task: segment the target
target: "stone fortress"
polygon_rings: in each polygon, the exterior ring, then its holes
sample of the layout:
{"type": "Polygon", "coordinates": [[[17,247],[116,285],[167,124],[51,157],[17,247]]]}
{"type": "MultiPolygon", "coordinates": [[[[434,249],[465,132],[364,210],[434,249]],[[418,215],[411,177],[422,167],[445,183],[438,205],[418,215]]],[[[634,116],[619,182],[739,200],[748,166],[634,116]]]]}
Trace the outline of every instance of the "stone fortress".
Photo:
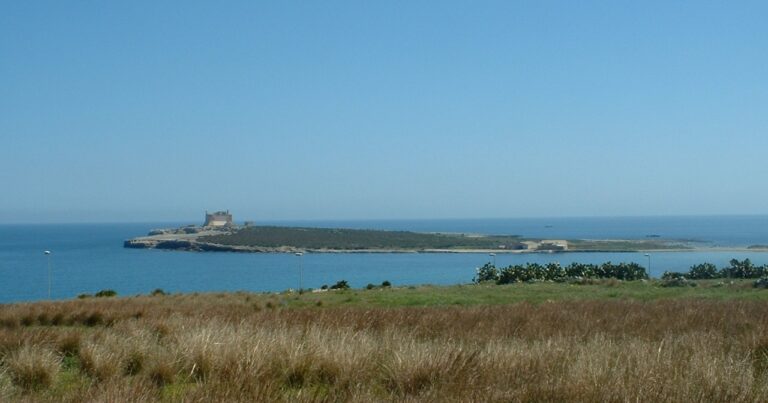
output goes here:
{"type": "Polygon", "coordinates": [[[203,227],[209,228],[232,227],[234,226],[232,215],[228,210],[224,211],[217,211],[209,214],[207,210],[205,216],[205,221],[203,227]]]}

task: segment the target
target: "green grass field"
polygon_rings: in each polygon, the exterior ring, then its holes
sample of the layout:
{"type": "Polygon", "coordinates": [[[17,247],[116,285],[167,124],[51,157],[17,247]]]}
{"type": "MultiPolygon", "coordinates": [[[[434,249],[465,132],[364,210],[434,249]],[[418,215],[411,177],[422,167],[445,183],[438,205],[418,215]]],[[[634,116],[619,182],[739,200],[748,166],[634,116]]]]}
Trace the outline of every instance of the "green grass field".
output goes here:
{"type": "Polygon", "coordinates": [[[506,285],[482,284],[473,284],[449,286],[421,286],[386,288],[378,286],[373,289],[330,290],[325,292],[307,292],[300,294],[293,292],[260,295],[256,298],[277,301],[290,307],[309,307],[314,306],[333,307],[337,306],[371,308],[421,306],[452,306],[501,305],[525,302],[537,304],[544,302],[572,300],[627,300],[648,301],[662,299],[761,300],[768,300],[768,291],[752,287],[753,280],[699,280],[696,287],[661,287],[662,282],[657,280],[647,281],[631,281],[623,282],[611,279],[593,280],[589,285],[547,282],[510,284],[506,285]]]}

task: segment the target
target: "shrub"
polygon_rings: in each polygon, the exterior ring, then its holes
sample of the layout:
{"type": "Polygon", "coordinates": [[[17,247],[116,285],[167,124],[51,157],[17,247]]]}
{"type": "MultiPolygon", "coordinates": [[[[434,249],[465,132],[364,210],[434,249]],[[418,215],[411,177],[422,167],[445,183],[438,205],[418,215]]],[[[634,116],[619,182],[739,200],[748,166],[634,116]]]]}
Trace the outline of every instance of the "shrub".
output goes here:
{"type": "Polygon", "coordinates": [[[597,266],[593,264],[585,264],[573,262],[565,268],[565,276],[572,278],[595,278],[597,270],[597,266]]]}
{"type": "Polygon", "coordinates": [[[685,279],[687,275],[686,273],[678,272],[671,272],[665,271],[661,277],[662,280],[670,280],[681,279],[685,279]]]}
{"type": "Polygon", "coordinates": [[[151,293],[152,296],[163,296],[168,294],[162,289],[160,288],[154,289],[151,293]]]}
{"type": "Polygon", "coordinates": [[[714,264],[710,263],[704,263],[691,266],[687,273],[673,272],[665,272],[661,279],[685,278],[694,280],[703,279],[732,278],[759,278],[768,275],[768,265],[760,266],[756,266],[748,259],[741,261],[737,259],[732,259],[729,266],[718,270],[714,264]]]}
{"type": "Polygon", "coordinates": [[[102,290],[98,291],[95,295],[95,297],[113,297],[117,295],[117,292],[111,289],[106,289],[108,290],[102,290]]]}
{"type": "Polygon", "coordinates": [[[113,377],[121,373],[122,367],[119,358],[113,349],[115,347],[108,344],[85,343],[81,348],[79,354],[80,362],[80,366],[84,373],[93,379],[99,381],[104,381],[113,377]]]}
{"type": "Polygon", "coordinates": [[[330,289],[336,289],[345,290],[351,288],[346,280],[340,280],[335,284],[330,287],[330,289]]]}
{"type": "Polygon", "coordinates": [[[718,277],[718,271],[715,265],[710,263],[704,263],[691,266],[687,278],[694,279],[712,279],[718,277]]]}
{"type": "Polygon", "coordinates": [[[598,280],[592,278],[584,277],[570,277],[565,280],[568,284],[577,285],[591,285],[598,284],[598,280]]]}
{"type": "Polygon", "coordinates": [[[509,266],[500,270],[497,284],[508,284],[528,281],[535,278],[539,273],[539,264],[532,264],[528,263],[524,266],[520,265],[509,266]]]}
{"type": "Polygon", "coordinates": [[[697,285],[695,282],[688,280],[684,277],[676,278],[667,279],[663,280],[660,286],[663,287],[694,287],[697,285]]]}
{"type": "Polygon", "coordinates": [[[381,286],[386,288],[387,287],[391,287],[391,283],[388,281],[386,280],[382,282],[381,286]]]}
{"type": "Polygon", "coordinates": [[[57,349],[59,353],[66,357],[70,357],[78,355],[80,349],[82,334],[78,332],[71,332],[60,338],[57,342],[57,349]]]}
{"type": "MultiPolygon", "coordinates": [[[[611,278],[629,281],[633,280],[646,279],[647,275],[645,268],[635,263],[624,263],[614,264],[609,261],[600,265],[573,263],[565,268],[561,267],[559,263],[550,263],[543,265],[536,263],[527,263],[523,265],[512,265],[498,271],[496,284],[506,284],[520,282],[553,281],[562,282],[570,278],[576,279],[587,278],[611,278]]],[[[479,283],[478,278],[493,278],[493,266],[487,265],[478,270],[478,275],[472,280],[479,283]]]]}
{"type": "Polygon", "coordinates": [[[366,288],[367,290],[371,290],[375,288],[376,286],[370,283],[368,284],[367,284],[366,288]]]}
{"type": "Polygon", "coordinates": [[[19,323],[17,319],[16,318],[8,317],[3,317],[5,318],[0,318],[0,328],[14,329],[18,327],[19,323]]]}
{"type": "Polygon", "coordinates": [[[33,346],[25,345],[18,350],[12,353],[5,359],[7,370],[13,383],[17,386],[26,391],[35,390],[50,387],[55,379],[60,369],[60,360],[53,351],[39,346],[33,346]]]}
{"type": "Polygon", "coordinates": [[[47,313],[43,312],[37,316],[37,321],[41,326],[45,326],[50,325],[50,319],[47,313]]]}
{"type": "Polygon", "coordinates": [[[102,313],[97,311],[96,311],[84,318],[83,323],[85,325],[91,327],[103,324],[104,322],[104,318],[102,313]]]}
{"type": "Polygon", "coordinates": [[[553,262],[555,263],[550,263],[546,264],[543,268],[543,274],[544,280],[553,281],[557,281],[563,279],[565,276],[565,270],[561,267],[559,263],[553,262]]]}
{"type": "Polygon", "coordinates": [[[22,316],[20,322],[22,326],[32,326],[35,322],[35,318],[30,314],[24,314],[26,315],[22,316]]]}
{"type": "Polygon", "coordinates": [[[61,312],[56,312],[58,313],[54,314],[51,320],[51,325],[55,326],[59,326],[63,324],[64,324],[64,314],[61,312]]]}
{"type": "Polygon", "coordinates": [[[768,288],[768,277],[763,277],[759,279],[755,281],[754,280],[753,287],[757,288],[761,288],[764,289],[768,288]]]}
{"type": "Polygon", "coordinates": [[[487,263],[481,267],[476,269],[476,275],[473,279],[473,282],[478,283],[489,281],[499,281],[499,271],[491,263],[487,263]]]}
{"type": "Polygon", "coordinates": [[[598,273],[598,277],[607,278],[614,278],[628,281],[644,279],[648,278],[645,268],[636,263],[626,263],[612,264],[611,262],[607,262],[599,266],[598,273]]]}
{"type": "Polygon", "coordinates": [[[147,377],[158,387],[162,387],[173,382],[176,372],[171,363],[164,361],[158,361],[149,369],[147,377]]]}
{"type": "Polygon", "coordinates": [[[730,266],[722,269],[720,272],[720,277],[739,278],[760,278],[768,275],[768,265],[756,266],[748,258],[741,261],[733,259],[729,262],[730,266]]]}

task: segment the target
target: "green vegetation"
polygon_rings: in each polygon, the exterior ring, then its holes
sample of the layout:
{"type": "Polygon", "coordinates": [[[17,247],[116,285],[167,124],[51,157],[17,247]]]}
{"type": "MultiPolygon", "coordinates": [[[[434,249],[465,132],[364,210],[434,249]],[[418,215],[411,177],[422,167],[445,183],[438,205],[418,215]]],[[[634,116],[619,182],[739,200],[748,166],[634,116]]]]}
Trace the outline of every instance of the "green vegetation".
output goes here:
{"type": "MultiPolygon", "coordinates": [[[[558,263],[550,263],[543,265],[535,263],[527,263],[523,265],[511,265],[505,268],[498,269],[489,263],[477,269],[476,275],[472,281],[476,283],[493,282],[497,284],[507,284],[521,282],[537,282],[544,281],[582,283],[586,280],[611,278],[626,281],[648,279],[647,273],[645,268],[635,263],[621,263],[615,264],[608,262],[599,265],[578,263],[574,262],[564,268],[558,263]]],[[[697,285],[693,280],[730,279],[755,279],[760,278],[768,280],[768,265],[756,266],[748,259],[741,261],[733,258],[728,266],[718,270],[714,264],[706,263],[693,265],[687,273],[675,272],[663,272],[660,285],[664,287],[684,287],[697,285]]],[[[763,282],[756,282],[754,287],[762,287],[763,282]]]]}
{"type": "Polygon", "coordinates": [[[150,248],[195,251],[244,252],[293,252],[300,250],[315,252],[364,251],[369,252],[480,251],[513,252],[517,251],[546,252],[551,253],[569,251],[587,252],[602,251],[608,252],[691,249],[684,241],[656,239],[650,240],[572,240],[528,239],[513,235],[489,235],[442,233],[422,233],[402,231],[264,226],[245,226],[212,233],[168,238],[168,234],[180,234],[182,230],[166,230],[162,235],[142,237],[126,240],[123,246],[129,248],[150,248]]]}
{"type": "Polygon", "coordinates": [[[708,263],[693,265],[687,273],[675,272],[664,272],[661,279],[674,279],[683,278],[692,280],[725,278],[736,279],[754,279],[768,276],[768,265],[756,266],[747,258],[742,261],[735,259],[730,260],[730,265],[719,270],[714,264],[708,263]]]}
{"type": "MultiPolygon", "coordinates": [[[[316,250],[328,250],[351,251],[357,250],[408,251],[439,250],[490,250],[505,251],[526,250],[546,252],[559,252],[567,249],[563,245],[538,239],[526,239],[510,235],[477,235],[409,232],[401,231],[313,228],[265,226],[254,226],[237,229],[230,233],[200,237],[195,245],[201,250],[230,250],[222,247],[289,248],[316,250]]],[[[686,245],[665,240],[568,240],[568,251],[625,251],[689,249],[686,245]]],[[[158,243],[157,248],[195,248],[190,241],[177,241],[171,240],[158,243]]]]}
{"type": "Polygon", "coordinates": [[[346,280],[340,280],[335,284],[330,287],[331,290],[345,290],[351,288],[346,280]]]}
{"type": "Polygon", "coordinates": [[[497,269],[489,263],[477,269],[477,274],[473,280],[477,283],[492,281],[498,284],[506,284],[520,282],[551,281],[559,282],[588,279],[614,278],[620,280],[636,280],[648,278],[645,268],[635,263],[625,263],[613,264],[609,262],[598,265],[577,263],[574,262],[564,268],[558,263],[550,263],[543,265],[536,263],[528,263],[524,265],[511,265],[505,268],[497,269]]]}
{"type": "Polygon", "coordinates": [[[96,293],[93,295],[84,293],[77,296],[78,299],[82,299],[95,297],[99,298],[108,297],[113,297],[117,296],[117,292],[113,290],[109,289],[105,290],[101,290],[96,293]]]}
{"type": "Polygon", "coordinates": [[[678,242],[673,242],[661,240],[569,240],[569,250],[599,252],[627,252],[647,250],[669,250],[692,249],[690,247],[678,242]]]}
{"type": "Polygon", "coordinates": [[[585,279],[578,282],[543,282],[496,285],[492,283],[486,283],[471,285],[406,287],[363,289],[351,289],[344,291],[332,291],[307,293],[300,296],[294,293],[287,293],[276,295],[263,295],[261,298],[275,306],[283,306],[287,308],[308,308],[316,305],[319,300],[324,308],[354,307],[366,309],[404,307],[477,306],[504,305],[522,303],[538,304],[555,301],[592,301],[626,300],[643,301],[687,299],[728,300],[763,300],[768,302],[768,292],[753,287],[753,283],[748,280],[734,280],[730,282],[715,280],[697,281],[698,286],[681,289],[668,288],[663,280],[637,281],[622,281],[614,279],[585,279]]]}
{"type": "Polygon", "coordinates": [[[355,250],[392,250],[457,249],[521,249],[525,247],[518,236],[469,236],[461,234],[438,234],[395,231],[286,227],[264,226],[254,226],[239,229],[230,234],[200,237],[199,241],[232,246],[255,246],[272,248],[287,247],[306,249],[355,250]]]}
{"type": "Polygon", "coordinates": [[[153,290],[150,295],[155,296],[160,296],[167,295],[167,293],[162,289],[160,288],[156,288],[158,289],[153,290]]]}

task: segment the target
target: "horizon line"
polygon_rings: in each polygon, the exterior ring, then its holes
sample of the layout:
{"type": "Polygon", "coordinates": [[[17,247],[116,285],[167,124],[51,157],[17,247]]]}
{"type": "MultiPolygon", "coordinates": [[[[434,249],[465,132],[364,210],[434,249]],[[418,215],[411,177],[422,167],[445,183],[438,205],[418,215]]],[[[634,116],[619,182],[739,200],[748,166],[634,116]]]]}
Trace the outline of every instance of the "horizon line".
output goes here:
{"type": "MultiPolygon", "coordinates": [[[[483,217],[442,217],[420,218],[274,218],[255,220],[250,218],[238,220],[236,222],[252,221],[256,224],[263,223],[294,222],[326,222],[330,221],[347,222],[355,222],[372,221],[383,222],[406,221],[458,221],[475,220],[480,221],[503,220],[551,220],[574,219],[615,219],[638,218],[671,218],[740,217],[744,218],[753,217],[768,217],[768,213],[752,213],[748,214],[720,213],[716,214],[651,214],[629,215],[575,215],[553,216],[483,217]]],[[[110,220],[82,221],[33,221],[1,222],[0,226],[21,225],[84,225],[89,224],[98,225],[121,224],[166,224],[195,223],[203,220],[197,219],[188,220],[128,220],[124,221],[110,220]]]]}

